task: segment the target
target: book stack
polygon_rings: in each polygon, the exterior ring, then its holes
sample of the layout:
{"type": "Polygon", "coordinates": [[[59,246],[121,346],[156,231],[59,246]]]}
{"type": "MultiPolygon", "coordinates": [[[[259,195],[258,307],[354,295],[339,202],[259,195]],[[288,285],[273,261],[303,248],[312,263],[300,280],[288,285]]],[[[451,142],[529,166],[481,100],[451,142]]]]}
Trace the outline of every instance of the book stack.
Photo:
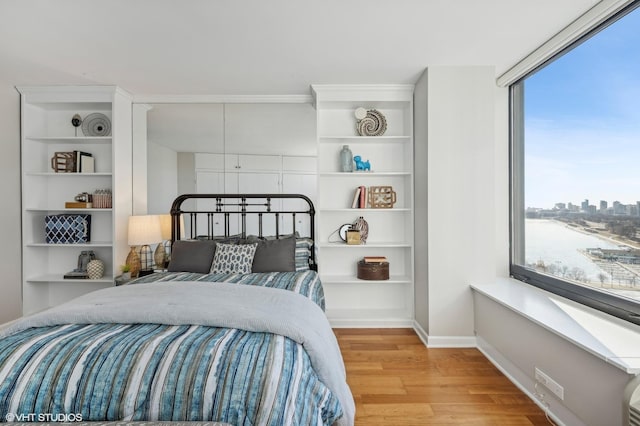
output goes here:
{"type": "Polygon", "coordinates": [[[358,186],[355,190],[351,208],[367,208],[368,202],[369,202],[368,197],[368,192],[366,186],[358,186]]]}
{"type": "Polygon", "coordinates": [[[387,258],[384,256],[365,256],[362,261],[366,264],[384,263],[387,262],[387,258]]]}
{"type": "Polygon", "coordinates": [[[77,151],[73,151],[74,157],[74,167],[73,172],[80,173],[95,173],[94,159],[91,153],[81,151],[77,151]]]}
{"type": "Polygon", "coordinates": [[[77,201],[73,202],[65,202],[65,208],[71,209],[88,208],[92,208],[92,202],[86,202],[77,201]]]}

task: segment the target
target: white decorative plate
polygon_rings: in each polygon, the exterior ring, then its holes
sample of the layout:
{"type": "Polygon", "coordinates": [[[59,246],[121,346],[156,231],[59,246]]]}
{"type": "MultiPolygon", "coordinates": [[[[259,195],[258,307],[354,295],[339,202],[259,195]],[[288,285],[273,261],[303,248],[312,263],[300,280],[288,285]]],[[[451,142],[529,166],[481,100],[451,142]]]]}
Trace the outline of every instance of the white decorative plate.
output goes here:
{"type": "Polygon", "coordinates": [[[85,136],[109,136],[111,133],[111,123],[109,119],[106,115],[99,113],[92,113],[85,117],[82,123],[82,130],[85,136]]]}

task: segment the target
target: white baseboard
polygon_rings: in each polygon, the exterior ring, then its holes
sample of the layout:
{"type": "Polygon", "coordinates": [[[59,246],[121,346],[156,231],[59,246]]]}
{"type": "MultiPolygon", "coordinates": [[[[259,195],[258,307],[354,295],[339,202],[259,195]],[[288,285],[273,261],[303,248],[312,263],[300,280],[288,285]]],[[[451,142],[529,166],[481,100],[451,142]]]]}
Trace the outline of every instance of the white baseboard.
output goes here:
{"type": "Polygon", "coordinates": [[[426,347],[428,347],[428,335],[427,333],[417,321],[413,321],[413,328],[416,333],[426,347]]]}
{"type": "Polygon", "coordinates": [[[427,342],[427,348],[476,348],[477,344],[475,336],[429,336],[427,342]]]}
{"type": "Polygon", "coordinates": [[[429,348],[473,348],[477,347],[475,336],[429,336],[426,331],[422,328],[420,324],[414,321],[412,327],[424,344],[429,348]]]}
{"type": "Polygon", "coordinates": [[[338,319],[329,317],[329,321],[332,328],[413,328],[413,320],[397,319],[383,319],[379,320],[373,319],[338,319]]]}

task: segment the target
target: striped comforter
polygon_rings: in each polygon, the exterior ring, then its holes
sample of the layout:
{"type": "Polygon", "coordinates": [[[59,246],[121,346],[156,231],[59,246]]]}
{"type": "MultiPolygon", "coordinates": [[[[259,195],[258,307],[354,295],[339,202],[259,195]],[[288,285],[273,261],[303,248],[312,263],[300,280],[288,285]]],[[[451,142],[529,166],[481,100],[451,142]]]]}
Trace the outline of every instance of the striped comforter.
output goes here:
{"type": "Polygon", "coordinates": [[[318,272],[311,270],[295,272],[281,272],[238,274],[225,274],[221,273],[211,274],[205,274],[185,272],[157,272],[131,281],[128,285],[155,282],[180,281],[223,282],[267,287],[288,290],[302,295],[313,301],[324,310],[325,308],[325,301],[323,289],[317,273],[318,272]]]}
{"type": "MultiPolygon", "coordinates": [[[[4,420],[9,413],[16,421],[33,414],[63,415],[76,414],[86,421],[140,420],[181,421],[216,421],[239,425],[331,425],[341,417],[344,411],[338,395],[320,379],[309,355],[302,344],[279,334],[205,325],[150,323],[124,324],[113,323],[71,324],[31,327],[0,338],[0,419],[4,420]]],[[[312,273],[302,273],[306,277],[292,287],[312,289],[313,285],[303,284],[318,278],[312,273]]],[[[134,286],[126,287],[190,287],[189,283],[134,286]]],[[[204,299],[199,309],[209,306],[204,299]]],[[[317,295],[317,291],[306,291],[317,295]]]]}

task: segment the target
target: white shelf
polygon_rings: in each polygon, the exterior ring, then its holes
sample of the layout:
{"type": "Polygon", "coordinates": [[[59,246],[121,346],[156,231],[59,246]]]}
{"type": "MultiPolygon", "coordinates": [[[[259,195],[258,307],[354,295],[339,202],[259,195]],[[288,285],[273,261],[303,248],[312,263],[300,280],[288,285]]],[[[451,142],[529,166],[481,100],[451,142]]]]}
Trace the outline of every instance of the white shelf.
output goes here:
{"type": "Polygon", "coordinates": [[[55,144],[78,143],[102,143],[107,144],[112,143],[113,138],[110,136],[100,137],[78,136],[71,136],[67,137],[63,136],[31,136],[25,138],[32,141],[55,144]]]}
{"type": "Polygon", "coordinates": [[[69,178],[67,177],[78,178],[105,177],[111,177],[113,173],[107,172],[81,173],[68,172],[70,173],[62,172],[57,173],[55,172],[26,172],[25,175],[28,176],[56,177],[62,177],[69,178]]]}
{"type": "Polygon", "coordinates": [[[392,274],[388,280],[365,280],[359,279],[351,275],[324,275],[322,278],[323,285],[332,285],[355,284],[387,284],[398,285],[411,284],[412,282],[411,277],[407,276],[393,276],[392,274]]]}
{"type": "Polygon", "coordinates": [[[319,139],[321,143],[338,143],[346,140],[350,142],[375,143],[377,142],[382,143],[387,143],[399,140],[401,140],[404,142],[410,142],[412,139],[412,137],[407,135],[394,135],[372,136],[356,136],[352,135],[348,136],[324,136],[320,135],[319,139]]]}
{"type": "Polygon", "coordinates": [[[319,268],[320,278],[325,286],[327,314],[333,326],[410,326],[413,316],[413,181],[413,87],[409,85],[312,85],[317,113],[318,168],[319,201],[317,205],[319,235],[334,237],[336,228],[358,216],[365,216],[370,225],[368,243],[359,245],[348,245],[343,242],[317,242],[318,259],[322,259],[319,268]],[[350,209],[355,187],[360,185],[368,186],[391,185],[397,196],[397,207],[386,209],[350,209]],[[367,253],[387,256],[390,260],[390,280],[361,280],[356,277],[357,263],[367,253]],[[357,107],[376,109],[386,117],[387,126],[383,136],[356,136],[356,120],[354,112],[357,107]],[[340,172],[340,145],[348,145],[352,152],[371,164],[372,172],[340,172]]]}
{"type": "Polygon", "coordinates": [[[23,314],[27,315],[45,309],[101,287],[114,285],[114,277],[130,249],[126,243],[127,221],[132,209],[131,190],[131,155],[132,149],[131,96],[115,86],[35,86],[18,88],[21,95],[21,148],[23,155],[21,159],[22,212],[22,274],[23,314]],[[78,244],[46,244],[45,216],[50,214],[91,214],[91,242],[78,244]],[[77,151],[90,152],[95,160],[93,173],[56,173],[50,166],[55,152],[77,151]],[[76,267],[80,252],[94,250],[97,259],[104,262],[106,276],[98,280],[62,278],[65,273],[76,267]],[[102,113],[111,121],[112,136],[84,136],[81,129],[73,127],[71,120],[76,113],[84,118],[93,113],[102,113]],[[107,188],[113,193],[113,208],[64,208],[65,202],[73,201],[75,194],[107,188]]]}
{"type": "Polygon", "coordinates": [[[320,177],[337,177],[350,179],[357,178],[369,177],[400,176],[410,176],[413,174],[408,171],[393,171],[377,172],[373,171],[371,172],[320,172],[320,177]]]}
{"type": "Polygon", "coordinates": [[[81,248],[90,249],[104,247],[113,247],[113,243],[105,241],[103,242],[98,241],[98,242],[79,243],[69,244],[63,244],[41,243],[27,243],[26,246],[29,247],[34,247],[57,248],[81,248]]]}
{"type": "Polygon", "coordinates": [[[63,278],[64,274],[48,274],[44,275],[27,278],[26,281],[32,283],[42,284],[49,283],[70,283],[85,284],[89,283],[98,284],[114,284],[114,276],[106,276],[106,275],[99,279],[67,279],[63,278]]]}
{"type": "Polygon", "coordinates": [[[371,248],[409,248],[413,245],[409,243],[369,243],[356,245],[354,244],[350,245],[343,242],[337,242],[333,243],[319,243],[317,244],[319,248],[334,248],[355,250],[371,248]]]}
{"type": "Polygon", "coordinates": [[[25,211],[30,212],[39,213],[43,213],[50,212],[54,213],[58,212],[63,213],[98,213],[102,212],[109,213],[114,210],[110,208],[26,208],[25,211]]]}

